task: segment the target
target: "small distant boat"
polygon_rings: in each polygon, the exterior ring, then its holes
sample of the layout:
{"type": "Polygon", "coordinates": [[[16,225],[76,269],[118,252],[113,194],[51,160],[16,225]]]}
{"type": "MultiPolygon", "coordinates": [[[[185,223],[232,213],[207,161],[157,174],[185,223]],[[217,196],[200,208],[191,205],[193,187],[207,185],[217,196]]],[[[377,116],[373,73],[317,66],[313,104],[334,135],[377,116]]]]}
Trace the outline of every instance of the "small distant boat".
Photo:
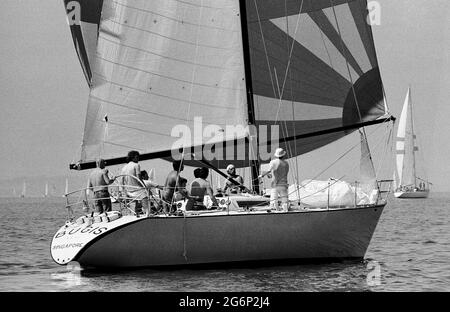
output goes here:
{"type": "Polygon", "coordinates": [[[23,186],[21,195],[19,196],[22,198],[24,198],[26,195],[26,182],[23,182],[23,186]]]}
{"type": "Polygon", "coordinates": [[[398,198],[428,198],[431,183],[425,179],[418,176],[416,172],[416,151],[420,150],[416,144],[416,135],[414,134],[413,117],[411,95],[411,91],[409,87],[405,100],[400,118],[397,134],[396,149],[396,172],[394,173],[395,189],[394,196],[398,198]]]}
{"type": "Polygon", "coordinates": [[[48,183],[46,183],[45,188],[44,197],[43,195],[44,198],[49,197],[49,192],[48,183]]]}
{"type": "Polygon", "coordinates": [[[65,185],[65,189],[64,193],[62,197],[66,197],[64,196],[69,193],[69,189],[68,180],[66,177],[65,185]]]}

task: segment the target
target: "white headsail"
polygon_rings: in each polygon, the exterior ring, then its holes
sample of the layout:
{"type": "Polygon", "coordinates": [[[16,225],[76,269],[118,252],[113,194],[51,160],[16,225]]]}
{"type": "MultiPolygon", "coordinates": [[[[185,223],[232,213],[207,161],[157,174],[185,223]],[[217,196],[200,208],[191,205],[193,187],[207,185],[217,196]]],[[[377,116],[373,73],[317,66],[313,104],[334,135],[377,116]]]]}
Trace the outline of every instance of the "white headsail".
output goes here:
{"type": "Polygon", "coordinates": [[[410,185],[414,186],[416,182],[415,165],[415,151],[418,149],[415,145],[415,136],[413,132],[412,107],[410,93],[410,89],[408,89],[400,117],[397,133],[396,144],[396,160],[397,176],[398,180],[396,182],[397,186],[404,185],[410,185]]]}

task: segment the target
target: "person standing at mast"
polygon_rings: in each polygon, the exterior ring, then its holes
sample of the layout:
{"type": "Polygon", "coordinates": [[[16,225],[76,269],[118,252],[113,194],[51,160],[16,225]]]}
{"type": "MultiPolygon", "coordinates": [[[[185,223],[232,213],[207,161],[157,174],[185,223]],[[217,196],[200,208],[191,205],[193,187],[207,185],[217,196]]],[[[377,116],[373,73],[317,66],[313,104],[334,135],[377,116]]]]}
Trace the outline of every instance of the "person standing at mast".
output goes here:
{"type": "Polygon", "coordinates": [[[270,206],[279,211],[278,203],[278,199],[280,195],[281,199],[282,205],[282,210],[287,212],[289,207],[288,194],[288,180],[289,166],[288,162],[284,159],[286,155],[286,151],[281,148],[277,148],[274,154],[275,159],[272,160],[269,165],[269,170],[261,174],[258,178],[262,178],[268,174],[272,173],[271,189],[270,202],[270,206]]]}

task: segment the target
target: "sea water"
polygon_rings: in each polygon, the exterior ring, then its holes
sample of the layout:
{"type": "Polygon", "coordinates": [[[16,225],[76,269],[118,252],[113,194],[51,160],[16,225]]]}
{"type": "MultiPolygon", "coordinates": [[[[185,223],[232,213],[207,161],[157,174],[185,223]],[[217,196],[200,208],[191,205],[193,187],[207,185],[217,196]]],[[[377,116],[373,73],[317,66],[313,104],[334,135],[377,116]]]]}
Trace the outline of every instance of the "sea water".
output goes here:
{"type": "Polygon", "coordinates": [[[52,237],[64,222],[67,213],[64,198],[0,198],[0,292],[19,292],[105,291],[138,292],[199,291],[225,292],[232,291],[262,291],[266,292],[305,291],[450,291],[450,193],[431,193],[429,199],[399,199],[391,198],[382,215],[367,252],[364,261],[353,261],[340,263],[218,269],[139,270],[106,272],[80,269],[78,265],[61,266],[55,263],[50,256],[50,245],[52,237]]]}

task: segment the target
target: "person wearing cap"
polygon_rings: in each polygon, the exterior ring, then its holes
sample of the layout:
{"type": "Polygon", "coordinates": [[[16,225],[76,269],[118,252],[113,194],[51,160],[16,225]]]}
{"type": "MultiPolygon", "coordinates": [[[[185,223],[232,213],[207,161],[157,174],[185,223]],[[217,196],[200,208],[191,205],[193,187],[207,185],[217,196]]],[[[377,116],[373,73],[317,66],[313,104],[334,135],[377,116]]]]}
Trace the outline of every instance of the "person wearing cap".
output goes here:
{"type": "Polygon", "coordinates": [[[93,191],[95,200],[95,208],[96,212],[100,214],[104,212],[111,211],[112,207],[110,196],[108,189],[108,185],[114,182],[114,177],[109,179],[108,169],[105,168],[105,160],[100,158],[96,160],[96,167],[89,176],[88,182],[87,191],[93,191]]]}
{"type": "Polygon", "coordinates": [[[281,148],[277,148],[274,154],[274,159],[270,162],[268,171],[262,173],[258,178],[261,178],[272,172],[270,206],[278,210],[278,197],[281,197],[282,207],[282,211],[288,211],[289,204],[288,199],[288,178],[289,166],[288,162],[284,159],[286,155],[286,151],[281,148]]]}
{"type": "Polygon", "coordinates": [[[236,194],[240,193],[242,187],[244,182],[242,176],[236,174],[236,170],[234,165],[232,164],[231,164],[227,166],[226,170],[230,178],[231,178],[240,184],[240,186],[235,184],[229,180],[227,180],[225,186],[223,190],[224,193],[226,193],[228,189],[229,194],[236,194]]]}

